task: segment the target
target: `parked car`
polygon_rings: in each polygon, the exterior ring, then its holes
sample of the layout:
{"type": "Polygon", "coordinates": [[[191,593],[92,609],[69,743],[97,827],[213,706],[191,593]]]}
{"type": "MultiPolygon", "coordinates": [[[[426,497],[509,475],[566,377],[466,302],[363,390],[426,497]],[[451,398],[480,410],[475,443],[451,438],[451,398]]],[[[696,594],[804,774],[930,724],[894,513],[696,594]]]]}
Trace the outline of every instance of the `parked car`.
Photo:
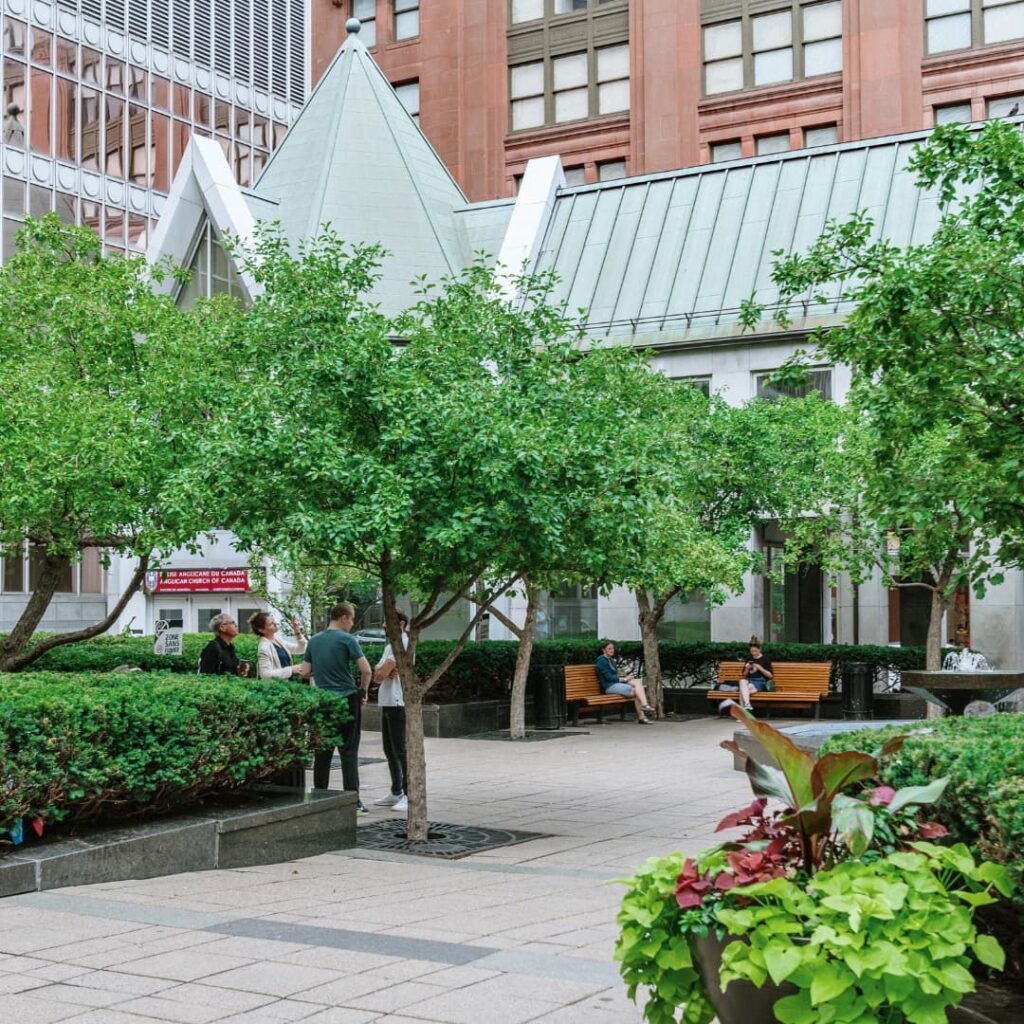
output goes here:
{"type": "Polygon", "coordinates": [[[387,643],[386,633],[384,629],[380,627],[368,627],[359,630],[353,634],[361,645],[382,645],[387,643]]]}

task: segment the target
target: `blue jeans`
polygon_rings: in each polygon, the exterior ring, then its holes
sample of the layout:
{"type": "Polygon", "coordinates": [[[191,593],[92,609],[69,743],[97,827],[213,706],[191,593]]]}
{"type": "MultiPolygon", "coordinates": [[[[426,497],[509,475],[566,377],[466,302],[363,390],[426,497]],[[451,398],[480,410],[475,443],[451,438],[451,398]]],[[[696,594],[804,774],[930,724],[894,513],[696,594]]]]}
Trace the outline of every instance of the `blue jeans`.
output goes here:
{"type": "Polygon", "coordinates": [[[630,698],[635,697],[635,692],[631,684],[620,681],[607,687],[604,692],[606,694],[612,694],[630,698]]]}

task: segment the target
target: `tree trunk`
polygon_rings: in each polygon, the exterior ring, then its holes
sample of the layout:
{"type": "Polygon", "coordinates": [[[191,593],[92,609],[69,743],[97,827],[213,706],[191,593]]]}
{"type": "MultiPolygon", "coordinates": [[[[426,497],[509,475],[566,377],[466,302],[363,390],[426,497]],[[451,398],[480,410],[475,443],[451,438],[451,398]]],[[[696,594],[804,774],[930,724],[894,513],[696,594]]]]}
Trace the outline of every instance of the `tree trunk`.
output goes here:
{"type": "Polygon", "coordinates": [[[33,590],[25,607],[13,629],[0,643],[0,671],[7,672],[16,671],[22,666],[21,661],[25,647],[29,642],[50,604],[58,586],[65,560],[63,557],[44,554],[37,583],[33,590]]]}
{"type": "Polygon", "coordinates": [[[423,724],[423,693],[419,685],[415,684],[407,690],[403,679],[403,688],[406,710],[406,744],[408,777],[406,781],[406,793],[408,801],[407,838],[411,841],[427,840],[427,800],[425,750],[423,724]]]}
{"type": "Polygon", "coordinates": [[[510,738],[514,740],[526,739],[525,719],[525,703],[526,687],[536,632],[536,623],[541,594],[540,589],[525,581],[528,602],[525,621],[520,636],[512,685],[510,715],[510,738]]]}
{"type": "Polygon", "coordinates": [[[942,628],[942,622],[948,603],[948,599],[945,593],[949,580],[948,574],[944,574],[936,583],[931,593],[931,605],[929,623],[926,642],[926,660],[925,669],[929,671],[941,670],[942,628]]]}
{"type": "Polygon", "coordinates": [[[643,647],[647,694],[649,702],[656,710],[656,717],[660,719],[664,718],[664,705],[660,658],[657,634],[657,627],[663,615],[668,602],[679,593],[681,587],[672,587],[652,601],[652,597],[645,588],[636,588],[635,595],[639,611],[639,622],[643,647]]]}
{"type": "Polygon", "coordinates": [[[149,562],[148,556],[140,557],[139,564],[132,578],[115,605],[104,619],[80,630],[54,635],[26,649],[28,643],[56,591],[64,563],[62,558],[47,556],[37,586],[15,628],[0,646],[0,672],[13,672],[21,670],[53,648],[90,639],[107,631],[118,618],[132,596],[142,584],[149,562]]]}
{"type": "Polygon", "coordinates": [[[664,718],[663,690],[661,683],[660,652],[658,647],[657,630],[657,622],[649,595],[645,589],[639,587],[635,592],[639,613],[639,621],[643,651],[646,688],[648,700],[656,710],[656,718],[664,718]]]}

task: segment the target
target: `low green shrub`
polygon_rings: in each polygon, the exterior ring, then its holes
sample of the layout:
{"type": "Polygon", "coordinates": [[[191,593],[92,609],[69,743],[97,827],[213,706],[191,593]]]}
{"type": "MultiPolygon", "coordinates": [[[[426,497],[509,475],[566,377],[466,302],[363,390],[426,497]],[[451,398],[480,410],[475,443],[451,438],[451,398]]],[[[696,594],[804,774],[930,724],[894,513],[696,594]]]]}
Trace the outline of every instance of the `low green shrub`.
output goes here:
{"type": "Polygon", "coordinates": [[[903,724],[882,729],[868,729],[834,736],[823,749],[823,753],[847,750],[870,752],[891,736],[911,731],[901,751],[881,761],[881,781],[895,788],[923,784],[940,777],[950,778],[944,798],[936,805],[936,817],[948,828],[953,838],[967,844],[978,856],[1007,866],[1015,883],[1017,901],[1024,903],[1024,714],[1002,714],[983,718],[952,717],[920,723],[916,728],[903,724]]]}
{"type": "MultiPolygon", "coordinates": [[[[150,671],[194,673],[200,652],[210,638],[210,634],[186,634],[183,639],[184,654],[180,657],[153,654],[153,637],[106,636],[52,650],[30,666],[30,670],[63,672],[110,671],[124,663],[150,671]]],[[[489,641],[469,644],[430,694],[433,701],[505,698],[510,691],[517,651],[516,641],[489,641]]],[[[899,648],[865,645],[766,644],[765,651],[774,661],[832,661],[833,689],[837,689],[846,662],[869,662],[877,671],[923,668],[924,648],[899,648]]],[[[663,642],[659,645],[663,678],[668,689],[712,684],[720,660],[741,660],[748,655],[746,640],[721,643],[687,643],[663,642]]],[[[532,667],[590,663],[598,658],[598,640],[544,640],[535,644],[532,667]]],[[[420,641],[417,656],[420,671],[429,671],[446,657],[452,646],[451,641],[420,641]]],[[[642,662],[642,644],[637,640],[616,643],[619,655],[626,661],[642,662]]],[[[256,637],[243,635],[234,641],[240,657],[256,661],[256,637]]],[[[372,662],[378,655],[378,650],[368,646],[366,653],[372,662]]]]}
{"type": "MultiPolygon", "coordinates": [[[[183,635],[183,654],[179,656],[154,654],[154,638],[118,635],[105,635],[86,641],[54,648],[28,667],[29,671],[75,672],[109,672],[124,664],[140,668],[146,672],[195,673],[200,653],[213,637],[208,632],[183,635]]],[[[234,645],[240,657],[256,663],[257,638],[250,634],[237,636],[234,645]]]]}
{"type": "Polygon", "coordinates": [[[212,792],[234,789],[256,783],[308,756],[311,750],[339,741],[338,728],[348,711],[337,696],[302,685],[210,676],[185,678],[166,674],[92,674],[36,672],[0,676],[0,834],[5,834],[19,819],[82,822],[172,811],[212,792]]]}

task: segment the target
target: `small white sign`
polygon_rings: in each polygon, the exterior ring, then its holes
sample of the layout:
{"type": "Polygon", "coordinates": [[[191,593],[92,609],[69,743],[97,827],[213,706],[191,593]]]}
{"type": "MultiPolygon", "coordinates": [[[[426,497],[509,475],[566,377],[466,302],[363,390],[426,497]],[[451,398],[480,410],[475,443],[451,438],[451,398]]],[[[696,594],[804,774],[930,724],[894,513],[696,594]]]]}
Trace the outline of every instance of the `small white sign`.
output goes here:
{"type": "Polygon", "coordinates": [[[155,634],[154,653],[160,655],[168,655],[181,656],[183,652],[183,628],[179,626],[171,626],[167,620],[157,620],[155,624],[155,634]]]}

